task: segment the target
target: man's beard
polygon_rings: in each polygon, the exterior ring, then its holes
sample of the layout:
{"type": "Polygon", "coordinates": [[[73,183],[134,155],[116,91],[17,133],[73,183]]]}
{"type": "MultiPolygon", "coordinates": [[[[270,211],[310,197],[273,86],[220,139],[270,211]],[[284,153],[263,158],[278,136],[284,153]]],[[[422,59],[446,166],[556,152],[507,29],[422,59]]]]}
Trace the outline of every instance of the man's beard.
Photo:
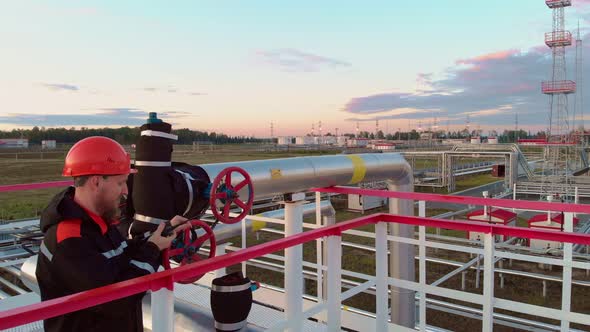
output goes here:
{"type": "Polygon", "coordinates": [[[108,224],[110,224],[116,220],[120,213],[118,204],[115,204],[112,202],[101,201],[99,205],[100,209],[100,215],[103,220],[108,224]]]}
{"type": "Polygon", "coordinates": [[[119,215],[119,209],[117,208],[113,209],[111,209],[101,214],[102,219],[108,224],[110,224],[115,221],[119,215]]]}

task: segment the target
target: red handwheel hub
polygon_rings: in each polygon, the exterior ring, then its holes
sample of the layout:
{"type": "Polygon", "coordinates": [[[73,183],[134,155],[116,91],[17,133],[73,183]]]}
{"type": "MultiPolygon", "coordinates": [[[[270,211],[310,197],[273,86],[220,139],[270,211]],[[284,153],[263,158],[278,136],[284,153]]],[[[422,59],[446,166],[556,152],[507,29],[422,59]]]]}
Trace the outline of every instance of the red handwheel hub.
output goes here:
{"type": "Polygon", "coordinates": [[[231,224],[239,222],[249,213],[252,206],[254,197],[252,181],[248,173],[240,167],[228,167],[220,172],[215,178],[212,184],[210,196],[210,204],[213,215],[223,223],[231,224]],[[230,211],[232,206],[242,209],[238,216],[230,217],[230,211]],[[240,175],[243,179],[235,185],[232,182],[232,178],[236,178],[235,175],[240,175]],[[247,194],[246,200],[243,200],[243,196],[247,194]]]}
{"type": "MultiPolygon", "coordinates": [[[[209,241],[209,253],[208,258],[212,258],[215,256],[216,246],[215,237],[213,231],[209,225],[203,221],[194,219],[189,221],[192,227],[182,232],[180,237],[177,237],[173,243],[174,247],[164,250],[162,254],[162,264],[165,269],[171,269],[170,260],[172,258],[180,261],[180,266],[189,264],[200,261],[201,259],[198,253],[199,248],[207,241],[209,241]],[[202,229],[205,233],[199,235],[197,232],[198,228],[202,229]]],[[[200,279],[204,275],[199,275],[194,277],[185,279],[178,281],[179,283],[186,284],[192,283],[200,279]]]]}

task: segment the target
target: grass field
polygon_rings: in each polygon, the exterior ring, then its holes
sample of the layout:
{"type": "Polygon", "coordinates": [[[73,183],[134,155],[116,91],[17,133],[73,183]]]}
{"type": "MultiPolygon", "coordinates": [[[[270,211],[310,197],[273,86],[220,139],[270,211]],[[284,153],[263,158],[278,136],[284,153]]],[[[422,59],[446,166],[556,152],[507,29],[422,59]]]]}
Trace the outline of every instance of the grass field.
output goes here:
{"type": "MultiPolygon", "coordinates": [[[[335,150],[327,151],[302,151],[276,152],[249,146],[244,148],[236,145],[229,145],[222,149],[203,150],[193,152],[191,147],[177,147],[173,155],[173,160],[193,164],[202,164],[238,161],[267,159],[296,157],[301,156],[335,154],[335,150]]],[[[61,175],[63,164],[63,159],[40,159],[38,155],[32,153],[24,155],[32,158],[22,158],[16,159],[12,153],[10,158],[0,158],[0,185],[65,180],[61,175]]],[[[46,206],[52,196],[61,189],[44,189],[42,190],[24,191],[8,193],[0,193],[0,220],[12,220],[37,216],[39,212],[46,206]]]]}

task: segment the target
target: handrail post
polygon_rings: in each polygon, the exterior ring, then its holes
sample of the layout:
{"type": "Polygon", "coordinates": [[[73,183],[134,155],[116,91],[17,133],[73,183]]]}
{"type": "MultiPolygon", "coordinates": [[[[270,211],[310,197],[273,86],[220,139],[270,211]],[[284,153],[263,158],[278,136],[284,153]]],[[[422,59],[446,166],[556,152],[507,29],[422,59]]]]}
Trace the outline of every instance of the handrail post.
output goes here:
{"type": "MultiPolygon", "coordinates": [[[[562,312],[561,327],[561,331],[570,331],[570,323],[566,317],[571,310],[571,300],[572,278],[573,243],[563,243],[563,259],[562,294],[562,304],[561,308],[562,312]]],[[[564,212],[564,231],[569,232],[573,232],[573,212],[564,212]]]]}
{"type": "MultiPolygon", "coordinates": [[[[285,310],[286,318],[289,322],[289,331],[302,331],[303,295],[303,275],[302,271],[303,265],[303,260],[302,245],[297,245],[292,247],[285,249],[285,287],[286,305],[285,310]]],[[[298,234],[303,231],[303,207],[302,209],[303,199],[296,201],[285,201],[285,237],[298,234]]]]}
{"type": "MultiPolygon", "coordinates": [[[[323,248],[322,238],[318,238],[316,241],[316,259],[317,265],[316,276],[317,280],[316,284],[317,294],[318,303],[322,303],[324,299],[324,291],[323,286],[324,282],[323,277],[323,253],[322,246],[323,248]]],[[[321,203],[321,193],[316,191],[315,195],[316,211],[316,223],[317,227],[322,226],[321,203]]]]}
{"type": "MultiPolygon", "coordinates": [[[[420,225],[419,227],[419,282],[422,287],[426,286],[426,230],[425,226],[420,225]]],[[[420,331],[426,331],[426,298],[427,294],[424,290],[418,293],[420,297],[419,308],[419,327],[420,331]]]]}
{"type": "Polygon", "coordinates": [[[487,332],[493,332],[494,292],[494,236],[491,231],[484,234],[484,266],[483,299],[483,310],[482,331],[487,332]]]}
{"type": "Polygon", "coordinates": [[[341,261],[342,257],[341,236],[330,236],[327,238],[328,252],[328,258],[327,262],[328,266],[328,287],[327,291],[328,295],[327,304],[328,331],[340,331],[341,327],[341,294],[342,290],[341,285],[341,261]]]}
{"type": "Polygon", "coordinates": [[[388,269],[387,226],[386,222],[378,222],[375,227],[376,243],[375,241],[376,251],[376,327],[376,331],[380,332],[384,332],[388,330],[388,283],[387,276],[388,278],[388,269]]]}
{"type": "Polygon", "coordinates": [[[157,291],[152,291],[151,296],[151,306],[152,328],[152,332],[163,332],[174,331],[174,290],[164,287],[157,291]]]}

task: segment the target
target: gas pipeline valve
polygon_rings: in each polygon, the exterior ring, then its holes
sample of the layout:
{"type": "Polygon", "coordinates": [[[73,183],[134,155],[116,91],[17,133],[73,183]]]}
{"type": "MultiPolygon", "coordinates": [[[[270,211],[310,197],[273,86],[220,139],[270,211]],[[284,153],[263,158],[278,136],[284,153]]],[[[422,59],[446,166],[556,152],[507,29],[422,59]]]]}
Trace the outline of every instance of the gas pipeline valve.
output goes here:
{"type": "MultiPolygon", "coordinates": [[[[235,223],[241,221],[250,210],[253,203],[253,188],[250,177],[243,169],[236,167],[230,167],[221,171],[215,178],[210,188],[209,194],[212,213],[218,221],[225,223],[235,223]],[[243,209],[238,216],[230,217],[231,206],[235,204],[236,207],[243,209]],[[237,185],[232,185],[232,174],[239,173],[243,178],[237,185]],[[241,201],[239,192],[243,190],[248,193],[248,199],[245,201],[241,201]]],[[[180,266],[185,265],[202,260],[197,252],[205,242],[209,242],[209,249],[208,258],[215,257],[216,244],[213,229],[217,223],[211,227],[203,221],[195,219],[190,221],[192,228],[186,230],[175,239],[170,248],[165,250],[162,256],[162,263],[165,269],[170,269],[170,259],[179,262],[180,266]]],[[[180,280],[179,283],[192,283],[200,279],[204,275],[199,275],[192,278],[180,280]]],[[[168,226],[164,229],[163,234],[170,233],[172,228],[168,222],[168,226]]]]}
{"type": "Polygon", "coordinates": [[[238,167],[228,167],[219,173],[214,180],[211,187],[210,200],[210,204],[211,210],[216,219],[224,223],[232,224],[241,221],[248,213],[252,207],[254,195],[252,183],[250,177],[246,171],[238,167]],[[231,217],[229,212],[233,203],[242,210],[237,216],[231,217]],[[244,178],[234,186],[232,183],[232,174],[239,174],[244,178]],[[241,201],[239,193],[241,190],[248,194],[246,201],[241,201]]]}
{"type": "MultiPolygon", "coordinates": [[[[170,269],[170,258],[183,266],[199,260],[198,251],[207,241],[210,248],[209,257],[215,256],[215,239],[213,231],[218,222],[225,223],[238,223],[250,212],[254,198],[253,187],[250,177],[242,168],[230,167],[222,170],[210,182],[210,175],[200,166],[172,161],[173,142],[179,139],[172,132],[171,125],[157,118],[156,113],[150,113],[150,117],[140,129],[140,137],[136,145],[135,161],[134,167],[139,171],[128,179],[129,194],[125,211],[126,219],[132,222],[128,230],[122,229],[133,237],[146,237],[154,231],[159,224],[167,222],[175,216],[180,215],[191,220],[193,228],[184,232],[175,239],[171,248],[163,254],[163,267],[170,269]],[[216,221],[211,226],[199,219],[210,206],[216,221]]],[[[184,281],[193,282],[201,277],[184,281]]],[[[164,232],[171,231],[169,226],[164,232]]]]}
{"type": "MultiPolygon", "coordinates": [[[[171,269],[170,259],[177,261],[181,266],[200,261],[201,259],[197,252],[207,241],[209,245],[209,253],[207,258],[211,258],[215,257],[216,247],[215,237],[212,228],[206,223],[200,220],[194,220],[189,220],[192,227],[182,232],[173,242],[170,248],[163,251],[162,258],[162,264],[165,269],[171,269]]],[[[200,279],[204,275],[199,275],[194,277],[185,279],[178,281],[180,283],[187,284],[192,283],[200,279]]]]}

